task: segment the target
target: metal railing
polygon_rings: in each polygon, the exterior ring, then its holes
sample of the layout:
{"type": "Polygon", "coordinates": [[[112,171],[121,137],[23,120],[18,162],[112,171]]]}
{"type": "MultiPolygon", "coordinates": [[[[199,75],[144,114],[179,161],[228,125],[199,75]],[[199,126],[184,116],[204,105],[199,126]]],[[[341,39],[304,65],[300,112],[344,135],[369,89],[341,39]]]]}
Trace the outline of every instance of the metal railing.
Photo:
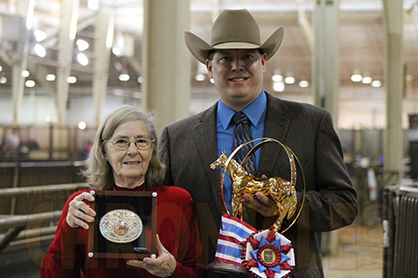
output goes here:
{"type": "MultiPolygon", "coordinates": [[[[0,215],[0,230],[9,229],[4,234],[0,234],[0,253],[14,241],[25,228],[34,224],[39,224],[45,221],[51,221],[55,222],[58,221],[61,215],[61,210],[54,211],[22,215],[0,215]]],[[[89,188],[89,186],[85,183],[78,183],[74,184],[66,184],[52,185],[28,187],[0,189],[0,199],[8,198],[29,197],[34,194],[53,193],[58,193],[64,191],[76,191],[89,188]]],[[[26,240],[30,237],[30,240],[39,241],[43,237],[50,235],[55,232],[56,227],[52,228],[47,227],[39,230],[34,229],[25,231],[26,238],[19,240],[26,240]]]]}

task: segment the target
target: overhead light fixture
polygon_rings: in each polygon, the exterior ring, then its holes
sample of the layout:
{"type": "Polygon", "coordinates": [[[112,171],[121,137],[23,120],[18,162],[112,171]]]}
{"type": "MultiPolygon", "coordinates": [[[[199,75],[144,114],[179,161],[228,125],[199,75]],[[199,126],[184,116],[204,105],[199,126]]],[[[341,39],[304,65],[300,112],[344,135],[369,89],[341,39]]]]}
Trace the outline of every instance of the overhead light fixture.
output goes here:
{"type": "Polygon", "coordinates": [[[292,72],[290,72],[290,71],[286,73],[286,78],[285,76],[284,82],[287,84],[293,84],[295,83],[295,79],[292,72]]]}
{"type": "Polygon", "coordinates": [[[273,84],[273,90],[277,92],[283,92],[285,89],[285,82],[284,84],[283,80],[279,81],[274,81],[273,84]]]}
{"type": "Polygon", "coordinates": [[[0,73],[3,69],[3,68],[0,64],[0,73]]]}
{"type": "Polygon", "coordinates": [[[40,42],[46,39],[46,37],[47,37],[45,32],[39,29],[35,29],[33,33],[35,37],[35,40],[38,42],[40,42]]]}
{"type": "Polygon", "coordinates": [[[140,76],[137,78],[137,82],[141,84],[142,84],[144,80],[142,76],[140,76]]]}
{"type": "Polygon", "coordinates": [[[84,121],[80,121],[78,125],[78,127],[81,131],[82,130],[86,129],[87,125],[84,121]]]}
{"type": "Polygon", "coordinates": [[[25,85],[25,86],[29,88],[33,88],[35,85],[36,84],[34,80],[26,80],[25,85]]]}
{"type": "Polygon", "coordinates": [[[21,76],[22,74],[22,77],[26,78],[27,77],[31,74],[30,73],[28,70],[23,70],[21,76]]]}
{"type": "Polygon", "coordinates": [[[3,76],[1,77],[0,78],[0,83],[3,84],[7,83],[7,78],[3,76]]]}
{"type": "Polygon", "coordinates": [[[195,76],[195,80],[201,82],[205,80],[206,78],[204,74],[198,74],[195,76]]]}
{"type": "Polygon", "coordinates": [[[358,82],[362,81],[362,77],[363,78],[361,74],[355,73],[351,76],[351,81],[354,82],[358,82]]]}
{"type": "Polygon", "coordinates": [[[46,51],[44,47],[40,44],[36,44],[34,47],[34,51],[37,56],[43,58],[46,56],[46,51]]]}
{"type": "Polygon", "coordinates": [[[372,82],[372,78],[369,76],[364,76],[362,79],[362,83],[365,84],[371,84],[372,82]]]}
{"type": "Polygon", "coordinates": [[[116,47],[113,47],[112,50],[113,54],[117,56],[120,56],[122,52],[120,48],[116,47]]]}
{"type": "Polygon", "coordinates": [[[82,39],[78,39],[76,42],[77,48],[78,46],[79,51],[84,51],[88,49],[89,47],[89,43],[86,41],[82,39]]]}
{"type": "Polygon", "coordinates": [[[309,82],[306,80],[302,80],[298,83],[301,88],[305,88],[309,87],[309,82]]]}
{"type": "Polygon", "coordinates": [[[74,76],[68,76],[67,78],[67,82],[70,84],[75,84],[77,82],[77,78],[74,76]]]}
{"type": "Polygon", "coordinates": [[[371,86],[375,88],[378,88],[382,86],[382,85],[381,81],[377,80],[375,80],[371,82],[371,86]]]}
{"type": "Polygon", "coordinates": [[[129,81],[130,80],[130,76],[127,74],[120,74],[119,76],[119,80],[123,82],[129,81]]]}
{"type": "Polygon", "coordinates": [[[87,66],[89,64],[89,60],[87,56],[83,53],[81,52],[77,54],[77,61],[83,66],[87,66]]]}
{"type": "Polygon", "coordinates": [[[45,78],[47,81],[55,81],[56,77],[55,74],[47,74],[45,78]]]}
{"type": "Polygon", "coordinates": [[[281,74],[277,73],[273,75],[272,78],[272,79],[274,82],[283,81],[283,76],[281,74]]]}
{"type": "Polygon", "coordinates": [[[295,78],[292,76],[287,76],[286,78],[285,76],[284,82],[287,84],[294,84],[295,82],[295,78]]]}

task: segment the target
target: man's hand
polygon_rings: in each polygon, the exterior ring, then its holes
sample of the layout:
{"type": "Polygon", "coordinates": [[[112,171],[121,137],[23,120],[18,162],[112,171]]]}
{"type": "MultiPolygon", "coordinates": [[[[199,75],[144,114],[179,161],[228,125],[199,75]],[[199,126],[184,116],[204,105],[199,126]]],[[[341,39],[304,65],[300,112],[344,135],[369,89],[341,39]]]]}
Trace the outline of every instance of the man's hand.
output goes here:
{"type": "Polygon", "coordinates": [[[272,216],[278,215],[278,211],[277,206],[275,202],[272,198],[266,196],[262,193],[261,192],[257,192],[254,199],[250,194],[244,194],[241,200],[241,203],[247,207],[252,209],[267,217],[272,216]]]}
{"type": "Polygon", "coordinates": [[[151,274],[160,277],[170,277],[175,270],[177,264],[176,260],[173,255],[168,252],[162,244],[160,240],[158,235],[156,236],[157,242],[157,248],[158,258],[144,258],[142,261],[138,260],[128,260],[127,263],[130,266],[142,268],[149,272],[151,274]]]}
{"type": "MultiPolygon", "coordinates": [[[[277,215],[278,213],[277,205],[273,199],[264,195],[264,194],[260,192],[256,192],[258,193],[255,193],[255,198],[254,198],[249,194],[244,194],[241,200],[241,203],[247,207],[252,209],[258,212],[264,216],[266,217],[273,216],[277,215]]],[[[261,179],[267,179],[267,175],[263,175],[262,174],[261,179]]]]}

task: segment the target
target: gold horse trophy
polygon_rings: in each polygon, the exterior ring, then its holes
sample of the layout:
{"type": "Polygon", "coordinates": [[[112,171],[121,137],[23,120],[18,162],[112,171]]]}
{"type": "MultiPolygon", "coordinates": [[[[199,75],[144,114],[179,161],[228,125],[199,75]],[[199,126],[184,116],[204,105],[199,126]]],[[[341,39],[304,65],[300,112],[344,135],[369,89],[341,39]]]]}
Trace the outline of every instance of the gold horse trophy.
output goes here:
{"type": "MultiPolygon", "coordinates": [[[[277,249],[282,249],[266,243],[265,238],[268,238],[273,241],[281,237],[283,242],[291,243],[282,234],[292,226],[300,215],[304,203],[306,186],[302,168],[298,159],[291,149],[277,140],[270,138],[259,138],[247,142],[241,145],[234,150],[229,157],[223,151],[219,158],[210,165],[212,170],[223,168],[221,176],[220,192],[224,210],[221,223],[220,233],[215,261],[209,264],[208,268],[217,272],[228,273],[245,276],[257,276],[264,268],[260,269],[256,269],[255,265],[260,265],[260,261],[267,266],[264,271],[271,271],[280,268],[284,269],[283,271],[277,270],[284,275],[277,274],[277,277],[285,277],[290,274],[294,260],[293,248],[291,253],[293,260],[289,259],[289,263],[281,264],[275,261],[280,256],[277,249]],[[258,178],[246,171],[244,167],[256,150],[266,143],[272,143],[278,143],[285,151],[288,157],[290,166],[290,182],[280,177],[262,178],[258,178]],[[259,232],[248,224],[243,221],[243,207],[241,200],[244,194],[249,194],[255,197],[256,192],[260,192],[267,196],[271,197],[276,203],[277,207],[277,219],[273,225],[267,230],[259,232]],[[289,220],[295,215],[297,207],[296,180],[297,175],[297,165],[299,168],[303,184],[303,193],[302,200],[299,211],[291,224],[285,229],[279,232],[285,219],[289,220]],[[223,196],[223,183],[227,172],[232,182],[232,214],[227,210],[223,196]],[[253,246],[248,242],[254,242],[257,237],[259,239],[264,236],[263,257],[261,254],[258,264],[251,257],[250,252],[255,250],[258,246],[253,246]],[[254,143],[256,141],[261,141],[257,145],[250,150],[240,165],[233,157],[238,151],[246,145],[254,143]],[[223,227],[236,227],[234,229],[242,229],[237,227],[242,227],[246,231],[240,230],[236,234],[247,234],[251,240],[246,242],[241,242],[241,238],[230,238],[223,236],[233,234],[237,231],[232,230],[225,232],[223,227]],[[233,250],[225,254],[223,250],[233,250]],[[275,256],[267,256],[264,254],[272,254],[275,256]],[[230,242],[240,242],[234,245],[230,242]],[[242,254],[238,259],[238,252],[242,254]],[[262,260],[268,257],[271,259],[262,260]],[[272,250],[276,250],[277,255],[272,250]]],[[[281,255],[286,256],[286,254],[281,253],[281,255]]]]}

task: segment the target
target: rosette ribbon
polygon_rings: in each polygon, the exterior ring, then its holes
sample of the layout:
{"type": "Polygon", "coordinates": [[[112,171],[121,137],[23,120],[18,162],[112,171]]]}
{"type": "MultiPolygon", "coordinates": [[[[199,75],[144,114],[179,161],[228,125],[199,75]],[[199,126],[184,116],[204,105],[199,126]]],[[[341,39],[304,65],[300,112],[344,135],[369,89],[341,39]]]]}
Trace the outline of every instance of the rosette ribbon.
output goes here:
{"type": "Polygon", "coordinates": [[[256,277],[279,278],[288,277],[295,266],[295,259],[294,250],[288,239],[281,234],[272,230],[264,230],[250,236],[244,244],[243,251],[243,259],[242,263],[251,274],[256,277]]]}

